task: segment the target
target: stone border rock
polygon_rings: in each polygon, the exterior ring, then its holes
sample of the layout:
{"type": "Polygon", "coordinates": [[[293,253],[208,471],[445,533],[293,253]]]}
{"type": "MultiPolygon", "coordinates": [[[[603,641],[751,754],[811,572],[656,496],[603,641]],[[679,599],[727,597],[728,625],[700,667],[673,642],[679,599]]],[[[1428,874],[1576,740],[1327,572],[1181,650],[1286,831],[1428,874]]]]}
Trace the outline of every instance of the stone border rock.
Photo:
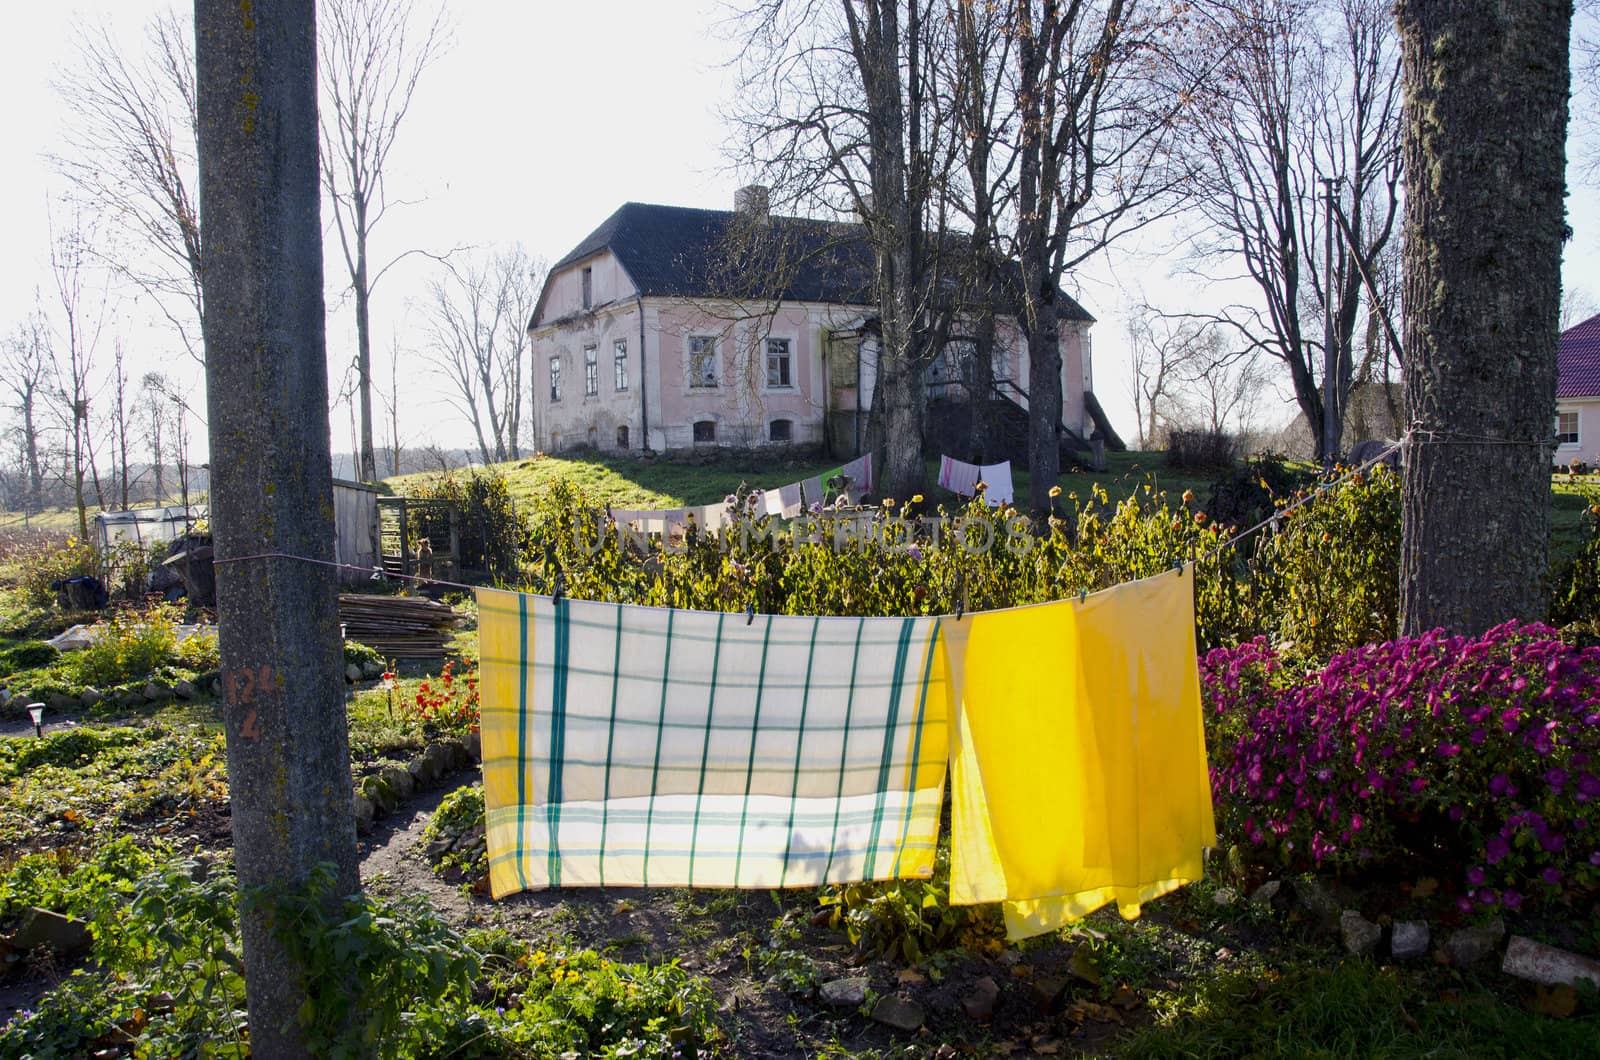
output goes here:
{"type": "Polygon", "coordinates": [[[352,793],[353,808],[359,833],[368,831],[376,821],[392,812],[403,802],[417,792],[434,786],[458,771],[472,767],[481,761],[481,749],[477,733],[470,733],[467,740],[449,738],[428,744],[421,753],[404,765],[390,764],[363,778],[352,793]]]}

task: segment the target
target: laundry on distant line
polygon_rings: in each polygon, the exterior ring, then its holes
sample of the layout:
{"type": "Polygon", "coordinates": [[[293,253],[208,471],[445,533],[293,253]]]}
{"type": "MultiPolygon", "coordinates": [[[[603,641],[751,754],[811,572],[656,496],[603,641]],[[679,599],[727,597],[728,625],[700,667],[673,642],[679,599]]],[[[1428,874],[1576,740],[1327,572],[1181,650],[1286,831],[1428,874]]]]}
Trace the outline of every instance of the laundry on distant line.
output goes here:
{"type": "MultiPolygon", "coordinates": [[[[856,502],[872,489],[872,458],[870,452],[828,473],[760,492],[757,510],[766,515],[784,518],[796,518],[814,506],[829,503],[829,483],[838,483],[838,491],[856,502]]],[[[639,510],[613,509],[610,514],[617,526],[627,526],[642,532],[670,534],[684,528],[691,519],[700,528],[715,528],[723,524],[729,505],[723,502],[718,504],[662,510],[639,510]]]]}
{"type": "Polygon", "coordinates": [[[529,888],[583,885],[780,887],[931,874],[947,762],[952,780],[951,900],[959,904],[1001,901],[1013,939],[1048,931],[1114,900],[1125,916],[1137,916],[1141,903],[1202,876],[1201,847],[1215,844],[1193,637],[1192,571],[1184,569],[1074,600],[951,618],[828,618],[675,611],[479,590],[482,724],[491,888],[497,897],[529,888]]]}
{"type": "Polygon", "coordinates": [[[1013,503],[1014,491],[1010,460],[990,465],[975,465],[942,455],[938,482],[940,486],[963,496],[974,496],[977,492],[977,485],[981,482],[985,485],[984,496],[985,502],[992,507],[1013,503]]]}

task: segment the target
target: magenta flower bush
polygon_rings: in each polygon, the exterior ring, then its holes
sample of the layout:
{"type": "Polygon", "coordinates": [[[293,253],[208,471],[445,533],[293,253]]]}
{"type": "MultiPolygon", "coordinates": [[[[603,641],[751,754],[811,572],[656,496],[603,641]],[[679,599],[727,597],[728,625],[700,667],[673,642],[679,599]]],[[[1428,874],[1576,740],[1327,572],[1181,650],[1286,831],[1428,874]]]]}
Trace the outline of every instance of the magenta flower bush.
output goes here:
{"type": "Polygon", "coordinates": [[[1270,866],[1291,871],[1338,864],[1454,878],[1462,908],[1577,902],[1600,890],[1600,648],[1579,649],[1558,639],[1548,626],[1506,623],[1475,639],[1435,633],[1356,648],[1334,657],[1323,670],[1300,677],[1262,638],[1203,656],[1201,670],[1219,833],[1270,866]]]}

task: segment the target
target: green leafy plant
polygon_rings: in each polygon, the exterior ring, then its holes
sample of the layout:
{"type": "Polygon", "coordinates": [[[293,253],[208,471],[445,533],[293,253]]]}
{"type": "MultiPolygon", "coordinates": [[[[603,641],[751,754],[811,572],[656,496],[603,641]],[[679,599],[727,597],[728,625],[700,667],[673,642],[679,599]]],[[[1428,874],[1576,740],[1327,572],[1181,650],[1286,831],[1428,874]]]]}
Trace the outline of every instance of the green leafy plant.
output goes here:
{"type": "Polygon", "coordinates": [[[87,854],[78,848],[65,846],[21,856],[0,877],[0,922],[8,919],[33,906],[81,918],[92,918],[110,902],[121,903],[132,893],[136,881],[153,867],[165,848],[161,842],[121,835],[100,845],[87,854]]]}
{"type": "Polygon", "coordinates": [[[82,684],[105,686],[145,677],[174,661],[177,649],[176,629],[178,612],[173,606],[162,604],[143,612],[116,613],[93,629],[91,644],[70,654],[67,659],[70,675],[82,684]]]}
{"type": "Polygon", "coordinates": [[[935,873],[927,880],[906,879],[838,885],[824,888],[818,900],[823,907],[832,910],[830,925],[841,930],[858,949],[915,965],[935,953],[952,948],[991,949],[996,941],[1000,925],[995,906],[954,906],[949,903],[949,854],[947,844],[941,843],[935,862],[935,873]]]}
{"type": "Polygon", "coordinates": [[[411,483],[406,493],[413,498],[448,502],[449,508],[417,507],[408,512],[413,539],[406,544],[411,549],[423,538],[437,541],[452,537],[449,509],[456,510],[455,537],[458,542],[463,570],[484,572],[495,578],[515,578],[521,558],[531,542],[528,526],[514,504],[506,477],[495,470],[474,470],[464,474],[448,472],[438,477],[411,483]]]}
{"type": "Polygon", "coordinates": [[[473,932],[468,935],[469,944],[483,947],[487,1002],[456,1014],[453,1029],[435,1040],[435,1052],[444,1056],[472,1041],[483,1055],[661,1058],[693,1057],[699,1047],[718,1041],[721,1036],[714,1022],[715,1000],[707,984],[672,962],[652,965],[617,963],[591,950],[550,952],[534,950],[502,933],[473,932]]]}
{"type": "Polygon", "coordinates": [[[92,544],[72,535],[63,543],[39,542],[27,547],[12,557],[23,571],[20,584],[26,598],[34,604],[43,606],[54,603],[57,595],[52,583],[65,579],[82,575],[98,576],[101,568],[99,554],[92,544]]]}
{"type": "Polygon", "coordinates": [[[0,674],[7,674],[19,671],[49,666],[59,658],[60,652],[50,644],[38,641],[34,641],[15,645],[0,652],[0,674]]]}
{"type": "Polygon", "coordinates": [[[333,867],[320,865],[303,888],[259,891],[246,896],[246,907],[266,913],[269,928],[301,966],[309,969],[308,998],[298,1017],[311,1054],[331,1058],[417,1055],[431,1040],[414,1013],[465,993],[478,972],[479,955],[434,914],[422,895],[403,896],[392,901],[369,897],[342,898],[335,893],[333,867]]]}

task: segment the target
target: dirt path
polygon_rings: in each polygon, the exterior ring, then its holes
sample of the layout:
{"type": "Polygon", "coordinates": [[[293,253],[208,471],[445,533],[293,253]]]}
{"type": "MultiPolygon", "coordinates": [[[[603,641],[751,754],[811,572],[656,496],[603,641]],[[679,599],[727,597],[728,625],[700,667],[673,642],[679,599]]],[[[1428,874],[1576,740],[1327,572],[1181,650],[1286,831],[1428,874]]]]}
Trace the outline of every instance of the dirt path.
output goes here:
{"type": "Polygon", "coordinates": [[[883,1050],[898,1045],[916,1055],[935,1055],[941,1041],[975,1032],[981,1041],[989,1036],[960,1015],[959,1001],[976,976],[1004,974],[991,967],[949,976],[942,985],[927,984],[915,991],[928,1016],[924,1029],[911,1034],[893,1031],[855,1012],[827,1009],[808,990],[789,995],[772,982],[771,954],[780,949],[805,954],[816,983],[848,976],[868,976],[876,992],[908,994],[898,966],[882,961],[859,962],[838,933],[808,923],[817,906],[814,891],[754,892],[594,888],[522,893],[496,902],[440,880],[426,860],[422,832],[435,808],[449,792],[480,779],[476,771],[459,774],[452,783],[404,803],[360,843],[361,875],[369,890],[392,894],[424,893],[438,913],[457,928],[497,927],[546,949],[589,947],[615,960],[660,962],[673,959],[710,983],[720,1007],[719,1021],[737,1057],[810,1057],[829,1046],[855,1051],[883,1050]],[[780,944],[775,922],[784,924],[780,944]]]}

